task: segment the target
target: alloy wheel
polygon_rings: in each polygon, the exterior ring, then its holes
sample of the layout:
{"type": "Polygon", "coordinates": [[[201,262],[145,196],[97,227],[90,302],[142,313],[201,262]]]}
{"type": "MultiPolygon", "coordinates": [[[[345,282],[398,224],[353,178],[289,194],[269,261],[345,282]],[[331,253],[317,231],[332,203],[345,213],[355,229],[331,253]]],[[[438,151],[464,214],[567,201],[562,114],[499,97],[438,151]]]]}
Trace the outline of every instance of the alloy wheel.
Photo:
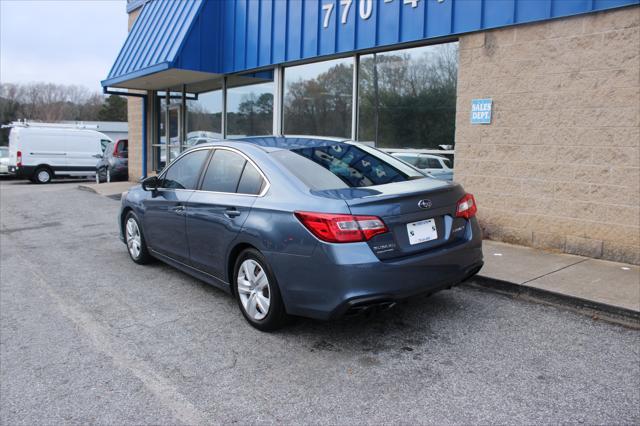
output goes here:
{"type": "Polygon", "coordinates": [[[134,218],[128,218],[126,226],[126,240],[128,249],[130,254],[134,259],[138,259],[140,255],[142,246],[140,230],[136,221],[134,218]]]}
{"type": "Polygon", "coordinates": [[[267,275],[263,267],[256,261],[252,259],[245,259],[240,266],[237,277],[237,289],[240,300],[247,315],[254,320],[258,321],[263,319],[268,315],[271,299],[271,291],[267,275]]]}

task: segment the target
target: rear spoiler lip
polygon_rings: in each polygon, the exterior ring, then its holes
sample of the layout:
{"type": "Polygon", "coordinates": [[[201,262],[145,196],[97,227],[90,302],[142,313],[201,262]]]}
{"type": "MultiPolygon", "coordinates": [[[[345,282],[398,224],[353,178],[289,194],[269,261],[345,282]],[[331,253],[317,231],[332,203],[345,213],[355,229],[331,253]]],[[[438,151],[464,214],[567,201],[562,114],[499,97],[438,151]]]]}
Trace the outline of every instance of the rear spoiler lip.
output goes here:
{"type": "Polygon", "coordinates": [[[430,196],[453,191],[460,191],[462,195],[465,191],[460,184],[453,182],[438,181],[444,184],[430,189],[423,189],[412,191],[393,193],[385,193],[375,189],[376,187],[353,188],[339,189],[335,190],[311,191],[312,195],[325,198],[345,200],[348,206],[363,205],[371,203],[376,203],[385,200],[399,197],[401,198],[412,197],[420,195],[430,196]]]}

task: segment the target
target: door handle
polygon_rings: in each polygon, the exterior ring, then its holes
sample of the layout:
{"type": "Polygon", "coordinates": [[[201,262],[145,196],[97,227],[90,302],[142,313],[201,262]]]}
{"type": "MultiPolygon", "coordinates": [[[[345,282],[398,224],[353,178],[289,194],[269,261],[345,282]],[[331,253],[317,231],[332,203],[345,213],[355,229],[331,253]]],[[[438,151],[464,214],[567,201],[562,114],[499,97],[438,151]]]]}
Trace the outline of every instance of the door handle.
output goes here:
{"type": "Polygon", "coordinates": [[[171,208],[171,211],[179,215],[183,215],[185,212],[185,206],[181,205],[171,208]]]}
{"type": "Polygon", "coordinates": [[[229,218],[233,218],[237,217],[242,213],[235,208],[229,208],[225,210],[225,215],[229,218]]]}

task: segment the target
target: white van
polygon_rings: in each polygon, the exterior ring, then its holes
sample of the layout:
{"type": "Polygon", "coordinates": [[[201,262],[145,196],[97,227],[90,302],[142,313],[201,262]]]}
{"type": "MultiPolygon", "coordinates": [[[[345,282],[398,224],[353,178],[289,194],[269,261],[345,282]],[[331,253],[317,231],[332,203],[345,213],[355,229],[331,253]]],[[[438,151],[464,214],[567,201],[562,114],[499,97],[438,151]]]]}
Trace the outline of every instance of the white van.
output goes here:
{"type": "Polygon", "coordinates": [[[80,128],[53,127],[24,124],[12,124],[9,138],[9,172],[21,178],[26,178],[35,183],[47,183],[56,177],[83,176],[95,176],[97,161],[102,157],[104,149],[113,140],[98,131],[80,128]]]}

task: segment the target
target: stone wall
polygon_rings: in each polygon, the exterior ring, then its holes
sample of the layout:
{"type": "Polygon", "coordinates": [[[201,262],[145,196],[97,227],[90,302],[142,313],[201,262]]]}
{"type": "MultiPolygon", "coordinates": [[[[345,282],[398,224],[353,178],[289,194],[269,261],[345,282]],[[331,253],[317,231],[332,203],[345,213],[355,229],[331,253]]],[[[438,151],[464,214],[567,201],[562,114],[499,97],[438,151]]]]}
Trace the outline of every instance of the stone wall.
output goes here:
{"type": "Polygon", "coordinates": [[[467,35],[460,37],[457,116],[455,179],[476,196],[479,208],[479,218],[486,237],[491,239],[594,257],[639,264],[640,258],[640,7],[634,6],[615,10],[467,35]],[[470,125],[471,100],[475,98],[493,98],[493,116],[491,125],[470,125]]]}

